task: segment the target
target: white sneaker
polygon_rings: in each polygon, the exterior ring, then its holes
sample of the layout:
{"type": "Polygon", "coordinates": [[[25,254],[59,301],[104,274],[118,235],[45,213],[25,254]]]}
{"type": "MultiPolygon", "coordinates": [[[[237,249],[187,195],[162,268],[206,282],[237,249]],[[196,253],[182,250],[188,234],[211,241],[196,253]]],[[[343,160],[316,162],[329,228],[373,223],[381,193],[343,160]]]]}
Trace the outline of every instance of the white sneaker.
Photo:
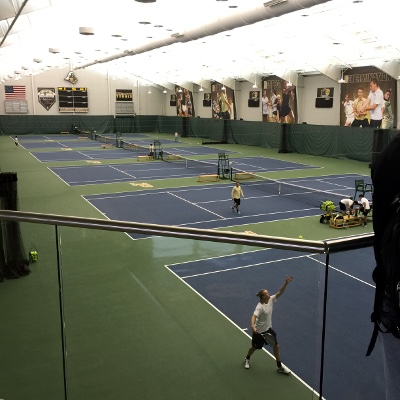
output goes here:
{"type": "Polygon", "coordinates": [[[279,373],[287,374],[287,375],[291,374],[291,370],[290,370],[287,368],[283,366],[277,369],[278,374],[279,373]]]}
{"type": "Polygon", "coordinates": [[[250,368],[249,359],[246,358],[244,361],[244,367],[245,369],[249,369],[250,368]]]}
{"type": "Polygon", "coordinates": [[[240,211],[236,211],[238,212],[236,213],[240,215],[242,213],[240,211]]]}

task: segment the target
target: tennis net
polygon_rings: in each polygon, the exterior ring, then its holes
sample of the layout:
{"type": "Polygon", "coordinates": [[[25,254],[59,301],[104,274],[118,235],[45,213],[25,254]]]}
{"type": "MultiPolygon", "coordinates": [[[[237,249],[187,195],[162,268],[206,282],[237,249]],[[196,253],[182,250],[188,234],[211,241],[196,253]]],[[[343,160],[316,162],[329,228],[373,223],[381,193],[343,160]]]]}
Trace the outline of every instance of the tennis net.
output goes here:
{"type": "Polygon", "coordinates": [[[337,207],[341,199],[350,197],[345,193],[342,194],[329,191],[318,190],[288,182],[267,178],[256,174],[243,172],[232,168],[231,171],[231,180],[239,182],[241,177],[247,175],[247,182],[243,183],[244,187],[253,188],[263,192],[271,196],[284,196],[294,200],[320,209],[322,203],[326,201],[332,201],[337,207]]]}
{"type": "Polygon", "coordinates": [[[174,164],[178,166],[183,166],[186,168],[191,169],[197,174],[219,174],[218,168],[218,164],[208,161],[191,159],[183,156],[170,153],[163,151],[162,160],[169,163],[174,164]]]}
{"type": "Polygon", "coordinates": [[[128,141],[121,140],[120,143],[120,147],[124,149],[129,151],[134,152],[138,155],[148,155],[149,153],[149,147],[147,147],[143,146],[128,142],[128,141]]]}
{"type": "Polygon", "coordinates": [[[95,134],[95,140],[100,142],[102,143],[116,145],[116,139],[115,135],[111,136],[109,135],[108,137],[107,135],[95,134]]]}

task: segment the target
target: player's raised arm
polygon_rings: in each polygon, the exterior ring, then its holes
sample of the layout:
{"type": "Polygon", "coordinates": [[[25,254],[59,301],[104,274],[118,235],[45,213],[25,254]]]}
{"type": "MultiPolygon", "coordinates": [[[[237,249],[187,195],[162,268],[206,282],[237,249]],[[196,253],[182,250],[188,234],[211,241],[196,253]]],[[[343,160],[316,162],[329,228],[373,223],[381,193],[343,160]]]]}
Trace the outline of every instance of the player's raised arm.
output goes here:
{"type": "Polygon", "coordinates": [[[283,293],[285,290],[287,286],[293,279],[293,277],[291,276],[286,276],[286,277],[285,281],[283,285],[276,294],[276,298],[280,297],[283,293]]]}

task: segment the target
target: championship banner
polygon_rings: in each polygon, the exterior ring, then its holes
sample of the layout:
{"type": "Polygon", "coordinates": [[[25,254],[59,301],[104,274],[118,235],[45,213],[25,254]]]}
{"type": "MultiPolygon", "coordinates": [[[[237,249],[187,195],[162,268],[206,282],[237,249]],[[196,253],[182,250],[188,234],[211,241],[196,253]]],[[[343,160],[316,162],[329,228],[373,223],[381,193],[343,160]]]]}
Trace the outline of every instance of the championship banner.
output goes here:
{"type": "Polygon", "coordinates": [[[130,89],[116,89],[116,101],[118,102],[127,101],[131,102],[133,101],[133,97],[132,90],[130,89]]]}
{"type": "Polygon", "coordinates": [[[236,119],[235,94],[233,89],[229,88],[218,82],[214,82],[211,86],[212,115],[212,118],[217,119],[236,119]]]}
{"type": "MultiPolygon", "coordinates": [[[[381,127],[385,129],[390,129],[394,127],[396,119],[397,99],[397,83],[395,79],[378,68],[369,66],[371,67],[356,67],[343,71],[343,78],[345,82],[341,84],[341,96],[340,125],[348,126],[352,125],[360,126],[354,120],[356,117],[354,113],[354,103],[356,107],[363,102],[367,102],[371,91],[370,86],[371,81],[375,79],[377,81],[379,89],[383,92],[383,100],[381,108],[384,110],[382,116],[382,123],[381,127]]],[[[365,116],[365,120],[370,120],[370,111],[365,116]]]]}
{"type": "Polygon", "coordinates": [[[263,107],[262,106],[263,120],[268,122],[289,123],[297,123],[297,110],[296,87],[287,81],[275,76],[270,76],[262,80],[262,95],[261,99],[263,107]]]}
{"type": "MultiPolygon", "coordinates": [[[[188,117],[195,117],[195,112],[193,104],[193,99],[192,92],[187,89],[183,89],[179,86],[176,86],[175,90],[176,94],[176,98],[177,116],[188,117]]],[[[172,98],[171,96],[171,100],[172,102],[172,98]]]]}
{"type": "Polygon", "coordinates": [[[40,88],[39,86],[38,91],[38,101],[47,111],[54,105],[56,101],[55,88],[40,88]]]}

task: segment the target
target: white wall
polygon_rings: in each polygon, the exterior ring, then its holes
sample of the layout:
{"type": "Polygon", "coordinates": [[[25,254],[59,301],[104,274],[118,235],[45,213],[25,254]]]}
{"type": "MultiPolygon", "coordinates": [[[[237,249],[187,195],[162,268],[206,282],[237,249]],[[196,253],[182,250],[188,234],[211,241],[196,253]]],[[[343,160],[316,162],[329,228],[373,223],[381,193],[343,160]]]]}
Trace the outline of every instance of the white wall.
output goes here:
{"type": "Polygon", "coordinates": [[[340,97],[340,84],[324,75],[313,75],[309,76],[299,76],[297,88],[298,122],[299,123],[307,122],[308,124],[325,125],[339,125],[340,123],[341,102],[340,97]],[[332,87],[334,88],[334,99],[332,108],[315,108],[315,99],[317,96],[317,88],[332,87]]]}
{"type": "MultiPolygon", "coordinates": [[[[165,95],[161,88],[151,87],[152,94],[148,94],[149,87],[137,85],[135,81],[129,78],[114,80],[104,72],[92,71],[88,69],[74,71],[78,81],[74,87],[87,87],[89,100],[89,112],[84,115],[115,115],[115,99],[116,89],[132,89],[133,93],[134,110],[137,115],[157,115],[176,116],[176,107],[170,107],[170,97],[174,92],[169,89],[165,95]]],[[[306,122],[310,124],[329,125],[339,125],[340,117],[342,111],[340,95],[340,84],[323,75],[314,75],[310,76],[299,76],[297,88],[298,116],[298,123],[306,122]],[[317,95],[317,89],[323,87],[334,87],[334,99],[333,108],[315,108],[315,99],[317,95]]],[[[57,87],[72,86],[69,82],[64,80],[69,71],[68,67],[45,72],[35,76],[24,77],[17,81],[6,81],[7,85],[25,85],[29,111],[29,115],[67,115],[58,111],[58,100],[48,112],[37,102],[37,87],[54,87],[57,94],[57,87]]],[[[261,103],[259,108],[248,108],[248,102],[249,92],[253,90],[253,84],[247,81],[241,82],[234,82],[236,109],[236,117],[248,121],[262,121],[261,103]]],[[[193,85],[193,99],[196,117],[208,118],[212,117],[211,107],[203,107],[204,93],[210,92],[210,88],[204,88],[204,92],[198,92],[198,85],[193,85]]],[[[4,100],[4,84],[0,85],[0,99],[4,100]]],[[[4,102],[0,100],[0,114],[5,116],[4,107],[4,102]]],[[[397,115],[400,116],[400,102],[397,101],[397,115]]],[[[398,82],[398,94],[400,91],[400,83],[398,82]]]]}

